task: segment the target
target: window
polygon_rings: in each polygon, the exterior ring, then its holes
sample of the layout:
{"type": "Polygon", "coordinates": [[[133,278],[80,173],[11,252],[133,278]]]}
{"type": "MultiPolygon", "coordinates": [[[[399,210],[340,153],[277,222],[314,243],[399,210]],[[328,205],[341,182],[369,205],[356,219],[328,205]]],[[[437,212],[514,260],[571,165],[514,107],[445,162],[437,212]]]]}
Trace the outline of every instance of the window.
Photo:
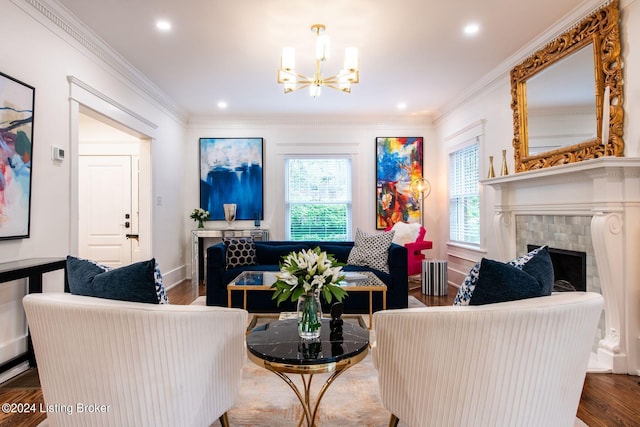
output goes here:
{"type": "Polygon", "coordinates": [[[286,187],[285,194],[286,216],[286,239],[295,241],[308,240],[341,241],[350,240],[351,220],[351,159],[342,157],[324,157],[320,158],[290,158],[286,160],[286,187]]]}
{"type": "Polygon", "coordinates": [[[475,138],[462,148],[450,153],[449,157],[450,209],[450,241],[476,245],[480,245],[480,221],[478,151],[478,139],[475,138]]]}

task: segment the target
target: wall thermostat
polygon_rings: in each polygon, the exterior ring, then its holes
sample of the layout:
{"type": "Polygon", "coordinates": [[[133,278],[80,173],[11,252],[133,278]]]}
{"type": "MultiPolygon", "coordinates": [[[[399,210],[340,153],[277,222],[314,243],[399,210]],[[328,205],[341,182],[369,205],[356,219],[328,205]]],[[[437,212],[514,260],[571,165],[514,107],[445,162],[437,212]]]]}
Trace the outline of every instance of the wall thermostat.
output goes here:
{"type": "Polygon", "coordinates": [[[65,154],[64,149],[56,146],[52,146],[52,160],[61,161],[65,160],[64,159],[65,154]]]}

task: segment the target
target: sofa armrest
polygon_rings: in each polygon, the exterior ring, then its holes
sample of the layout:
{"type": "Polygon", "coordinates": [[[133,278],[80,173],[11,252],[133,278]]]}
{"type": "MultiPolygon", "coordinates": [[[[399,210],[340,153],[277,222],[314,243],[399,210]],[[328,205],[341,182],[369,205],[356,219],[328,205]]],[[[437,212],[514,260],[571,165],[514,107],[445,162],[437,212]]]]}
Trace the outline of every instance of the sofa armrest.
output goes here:
{"type": "Polygon", "coordinates": [[[223,242],[207,247],[206,278],[206,301],[207,305],[211,305],[226,306],[227,298],[226,286],[223,282],[223,277],[226,266],[226,247],[223,242]]]}
{"type": "Polygon", "coordinates": [[[392,243],[389,249],[389,267],[391,279],[391,285],[388,290],[387,297],[387,308],[407,308],[408,304],[408,252],[406,247],[392,243]]]}

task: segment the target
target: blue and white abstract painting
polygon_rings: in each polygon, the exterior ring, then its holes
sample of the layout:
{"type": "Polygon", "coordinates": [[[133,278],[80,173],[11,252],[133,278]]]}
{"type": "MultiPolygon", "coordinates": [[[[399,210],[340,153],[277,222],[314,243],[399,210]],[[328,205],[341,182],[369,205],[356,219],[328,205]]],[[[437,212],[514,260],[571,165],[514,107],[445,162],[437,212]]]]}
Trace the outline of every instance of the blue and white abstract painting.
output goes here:
{"type": "Polygon", "coordinates": [[[200,138],[200,207],[210,212],[210,220],[225,220],[223,204],[235,203],[237,205],[236,214],[236,220],[250,220],[263,219],[263,138],[200,138]]]}

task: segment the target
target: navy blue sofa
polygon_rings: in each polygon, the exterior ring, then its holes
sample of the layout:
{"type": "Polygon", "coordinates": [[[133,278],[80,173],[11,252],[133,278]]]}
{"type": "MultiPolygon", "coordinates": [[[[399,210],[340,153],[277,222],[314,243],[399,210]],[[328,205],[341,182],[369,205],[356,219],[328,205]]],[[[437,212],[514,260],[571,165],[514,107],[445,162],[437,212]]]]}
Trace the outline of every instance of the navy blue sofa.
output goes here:
{"type": "MultiPolygon", "coordinates": [[[[281,258],[293,251],[318,247],[335,257],[339,262],[346,263],[354,242],[282,241],[255,241],[257,265],[238,267],[226,270],[226,250],[223,242],[207,247],[207,260],[206,299],[207,305],[227,306],[227,284],[244,271],[278,271],[281,258]]],[[[387,309],[407,308],[408,298],[407,248],[393,243],[389,250],[389,273],[362,266],[346,265],[343,271],[371,271],[383,282],[387,285],[387,309]]],[[[247,310],[251,312],[269,312],[296,311],[295,303],[287,301],[277,306],[276,301],[271,299],[273,292],[255,291],[247,293],[247,310]]],[[[343,300],[345,313],[369,313],[369,292],[352,292],[343,300]]],[[[373,310],[377,311],[382,309],[382,292],[373,292],[373,310]]],[[[232,292],[232,303],[233,307],[242,307],[242,292],[232,292]]],[[[329,310],[325,305],[324,310],[329,310]]]]}

